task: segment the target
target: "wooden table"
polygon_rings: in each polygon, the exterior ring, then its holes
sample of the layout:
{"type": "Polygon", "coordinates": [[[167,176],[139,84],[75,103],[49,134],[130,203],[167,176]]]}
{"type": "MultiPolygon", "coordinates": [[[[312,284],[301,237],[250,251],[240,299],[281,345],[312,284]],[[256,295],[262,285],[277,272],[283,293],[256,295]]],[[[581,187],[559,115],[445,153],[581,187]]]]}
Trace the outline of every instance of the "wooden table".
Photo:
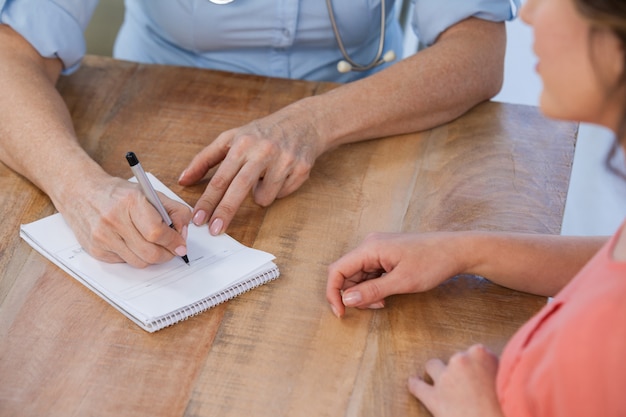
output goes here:
{"type": "MultiPolygon", "coordinates": [[[[342,321],[333,316],[324,296],[327,265],[360,242],[370,231],[501,230],[559,234],[578,125],[547,120],[533,107],[488,102],[453,123],[425,132],[343,146],[319,159],[308,182],[299,191],[265,209],[247,199],[227,232],[242,243],[274,253],[282,273],[279,279],[187,321],[150,335],[26,245],[18,236],[19,226],[55,212],[50,200],[26,180],[0,163],[0,416],[412,416],[428,414],[406,389],[408,375],[423,374],[423,363],[432,356],[446,360],[453,353],[480,341],[499,353],[513,332],[546,301],[542,298],[508,290],[474,277],[458,277],[427,293],[389,297],[386,309],[378,311],[350,310],[342,321]]],[[[83,147],[111,174],[125,178],[131,176],[124,155],[130,149],[145,157],[143,166],[193,205],[205,186],[179,187],[175,180],[194,154],[223,131],[275,111],[296,99],[334,89],[334,84],[283,80],[186,68],[140,65],[89,56],[80,70],[57,84],[71,111],[83,147]]]]}

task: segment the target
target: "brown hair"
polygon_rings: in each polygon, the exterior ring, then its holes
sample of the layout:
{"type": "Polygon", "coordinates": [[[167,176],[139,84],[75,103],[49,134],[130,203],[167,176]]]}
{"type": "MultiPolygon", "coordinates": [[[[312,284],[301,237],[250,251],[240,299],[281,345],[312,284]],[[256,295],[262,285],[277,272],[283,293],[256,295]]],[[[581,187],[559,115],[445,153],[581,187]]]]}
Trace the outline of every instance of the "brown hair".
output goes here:
{"type": "MultiPolygon", "coordinates": [[[[590,22],[592,29],[590,36],[594,36],[597,32],[607,30],[613,33],[620,41],[622,45],[622,58],[624,62],[624,70],[618,81],[618,85],[612,87],[623,87],[612,90],[615,92],[626,92],[626,0],[574,0],[574,3],[580,13],[590,22]]],[[[616,139],[610,152],[607,156],[607,166],[612,171],[617,171],[622,177],[626,178],[626,173],[616,168],[612,162],[618,153],[620,143],[626,146],[626,106],[624,107],[622,118],[617,128],[616,139]]],[[[624,97],[624,101],[626,104],[626,97],[624,97]]]]}

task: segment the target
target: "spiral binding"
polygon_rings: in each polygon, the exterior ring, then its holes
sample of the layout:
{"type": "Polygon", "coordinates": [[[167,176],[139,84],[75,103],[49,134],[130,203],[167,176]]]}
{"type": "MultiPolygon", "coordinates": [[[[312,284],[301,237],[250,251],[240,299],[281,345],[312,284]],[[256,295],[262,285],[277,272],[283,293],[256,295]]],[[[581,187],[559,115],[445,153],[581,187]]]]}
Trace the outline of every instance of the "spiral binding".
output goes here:
{"type": "Polygon", "coordinates": [[[156,318],[146,324],[149,329],[159,330],[199,314],[224,302],[273,280],[279,277],[280,272],[277,266],[260,274],[246,281],[238,283],[218,293],[190,305],[177,310],[167,315],[156,318]]]}

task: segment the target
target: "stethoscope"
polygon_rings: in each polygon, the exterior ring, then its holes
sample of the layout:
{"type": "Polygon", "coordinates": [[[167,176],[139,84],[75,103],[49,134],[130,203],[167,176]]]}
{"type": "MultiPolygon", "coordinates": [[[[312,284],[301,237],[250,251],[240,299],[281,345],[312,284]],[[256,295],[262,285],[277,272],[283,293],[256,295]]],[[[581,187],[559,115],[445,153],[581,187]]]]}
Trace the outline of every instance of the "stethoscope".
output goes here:
{"type": "MultiPolygon", "coordinates": [[[[385,0],[381,0],[381,33],[379,39],[379,43],[376,55],[370,63],[366,64],[359,64],[352,59],[345,48],[336,22],[332,5],[331,0],[326,0],[326,3],[332,28],[340,50],[344,59],[338,62],[337,69],[340,73],[345,73],[351,71],[366,71],[384,63],[393,61],[396,57],[395,53],[392,49],[383,55],[384,44],[385,40],[386,22],[386,9],[385,0]]],[[[208,0],[212,3],[220,5],[231,3],[233,0],[208,0]]]]}

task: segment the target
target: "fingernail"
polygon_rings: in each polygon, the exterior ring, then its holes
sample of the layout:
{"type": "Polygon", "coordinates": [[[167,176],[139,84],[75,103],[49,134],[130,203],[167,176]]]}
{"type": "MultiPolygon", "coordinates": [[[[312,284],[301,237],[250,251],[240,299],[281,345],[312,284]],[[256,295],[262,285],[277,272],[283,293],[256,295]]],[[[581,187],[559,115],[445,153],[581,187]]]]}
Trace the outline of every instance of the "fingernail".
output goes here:
{"type": "Polygon", "coordinates": [[[360,303],[362,299],[361,293],[357,291],[353,291],[342,296],[342,300],[345,306],[351,307],[356,305],[360,303]]]}
{"type": "Polygon", "coordinates": [[[180,246],[175,249],[175,253],[179,256],[183,256],[187,254],[187,248],[184,246],[180,246]]]}
{"type": "Polygon", "coordinates": [[[207,218],[207,214],[204,210],[200,210],[194,215],[193,219],[193,223],[198,226],[202,225],[206,222],[207,218]]]}
{"type": "Polygon", "coordinates": [[[188,226],[186,225],[184,225],[181,234],[183,238],[186,242],[187,239],[188,233],[188,226]]]}
{"type": "Polygon", "coordinates": [[[217,218],[215,219],[214,219],[210,226],[210,233],[215,236],[215,235],[219,235],[221,231],[223,226],[223,222],[221,219],[217,218]]]}
{"type": "Polygon", "coordinates": [[[178,182],[181,182],[186,174],[186,170],[184,170],[179,177],[178,182]]]}
{"type": "Polygon", "coordinates": [[[330,306],[333,313],[338,319],[340,316],[337,311],[335,306],[331,304],[330,306]]]}
{"type": "Polygon", "coordinates": [[[367,308],[370,309],[380,309],[384,308],[384,301],[380,301],[375,303],[370,304],[367,308]]]}

